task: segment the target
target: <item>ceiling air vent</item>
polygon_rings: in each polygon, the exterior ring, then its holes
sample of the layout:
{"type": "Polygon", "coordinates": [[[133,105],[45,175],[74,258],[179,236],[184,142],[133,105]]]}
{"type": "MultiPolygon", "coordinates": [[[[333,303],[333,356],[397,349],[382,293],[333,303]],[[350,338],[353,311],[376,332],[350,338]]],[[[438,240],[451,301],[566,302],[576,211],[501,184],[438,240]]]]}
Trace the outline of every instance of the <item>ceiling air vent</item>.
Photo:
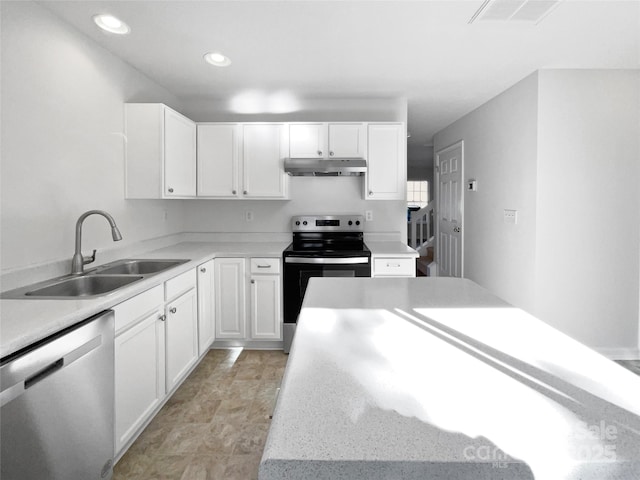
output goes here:
{"type": "Polygon", "coordinates": [[[541,21],[559,4],[561,0],[486,0],[469,21],[469,23],[496,22],[521,22],[538,24],[541,21]]]}

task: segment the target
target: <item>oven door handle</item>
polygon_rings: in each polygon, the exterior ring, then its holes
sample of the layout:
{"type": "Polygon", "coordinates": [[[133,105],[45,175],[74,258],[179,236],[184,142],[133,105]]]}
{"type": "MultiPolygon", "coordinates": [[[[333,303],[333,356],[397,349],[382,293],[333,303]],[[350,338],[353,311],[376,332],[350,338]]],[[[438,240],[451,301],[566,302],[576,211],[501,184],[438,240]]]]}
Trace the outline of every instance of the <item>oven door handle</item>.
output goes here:
{"type": "Polygon", "coordinates": [[[356,257],[334,258],[329,258],[325,257],[321,258],[295,257],[285,257],[285,263],[300,264],[338,264],[342,265],[349,264],[369,264],[369,257],[356,257]]]}

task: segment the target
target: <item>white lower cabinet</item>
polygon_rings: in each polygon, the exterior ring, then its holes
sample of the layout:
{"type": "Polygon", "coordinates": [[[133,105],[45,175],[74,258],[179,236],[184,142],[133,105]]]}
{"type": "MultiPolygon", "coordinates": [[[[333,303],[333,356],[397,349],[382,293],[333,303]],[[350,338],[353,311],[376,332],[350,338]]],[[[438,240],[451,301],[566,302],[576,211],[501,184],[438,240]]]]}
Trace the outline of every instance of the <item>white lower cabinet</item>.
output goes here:
{"type": "Polygon", "coordinates": [[[115,451],[119,452],[145,422],[162,400],[165,393],[164,370],[164,324],[160,319],[163,313],[160,305],[138,323],[115,339],[115,451]]]}
{"type": "Polygon", "coordinates": [[[245,258],[216,258],[214,262],[215,306],[215,334],[217,339],[244,339],[246,334],[245,323],[245,308],[246,298],[245,275],[245,258]]]}
{"type": "Polygon", "coordinates": [[[203,356],[209,348],[215,339],[215,305],[214,260],[210,260],[198,266],[197,271],[198,317],[198,352],[199,356],[203,356]]]}
{"type": "Polygon", "coordinates": [[[250,320],[251,322],[251,339],[281,339],[281,310],[280,306],[281,300],[281,280],[280,275],[252,275],[250,280],[251,286],[250,320]]]}
{"type": "Polygon", "coordinates": [[[216,339],[259,340],[282,340],[282,293],[280,269],[280,258],[252,257],[249,261],[249,273],[244,258],[215,258],[215,275],[216,339]],[[249,286],[249,296],[245,293],[249,286]]]}
{"type": "Polygon", "coordinates": [[[372,273],[372,277],[416,277],[416,257],[374,257],[373,260],[372,273]]]}
{"type": "Polygon", "coordinates": [[[168,393],[176,386],[198,359],[198,340],[196,290],[193,288],[166,305],[166,386],[168,393]]]}
{"type": "Polygon", "coordinates": [[[168,394],[174,390],[198,360],[198,335],[196,289],[196,270],[190,270],[113,307],[115,314],[115,453],[117,457],[157,410],[168,394]]]}

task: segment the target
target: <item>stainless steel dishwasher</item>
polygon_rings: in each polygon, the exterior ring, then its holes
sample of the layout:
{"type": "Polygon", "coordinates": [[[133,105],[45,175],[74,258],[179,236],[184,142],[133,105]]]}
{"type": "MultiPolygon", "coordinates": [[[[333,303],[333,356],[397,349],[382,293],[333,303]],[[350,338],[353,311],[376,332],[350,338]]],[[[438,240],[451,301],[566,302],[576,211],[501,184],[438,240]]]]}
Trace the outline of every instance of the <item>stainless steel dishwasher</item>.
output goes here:
{"type": "Polygon", "coordinates": [[[0,360],[0,443],[1,455],[0,479],[8,480],[98,480],[111,478],[114,435],[114,317],[113,311],[106,311],[0,360]]]}

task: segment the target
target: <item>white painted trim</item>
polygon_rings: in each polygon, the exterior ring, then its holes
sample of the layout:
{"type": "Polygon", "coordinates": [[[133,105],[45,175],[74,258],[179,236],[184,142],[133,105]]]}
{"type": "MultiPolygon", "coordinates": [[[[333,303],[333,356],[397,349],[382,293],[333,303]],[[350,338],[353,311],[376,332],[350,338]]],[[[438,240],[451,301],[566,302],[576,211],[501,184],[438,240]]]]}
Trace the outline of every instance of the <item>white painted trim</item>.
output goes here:
{"type": "Polygon", "coordinates": [[[612,360],[633,360],[640,359],[640,348],[618,348],[600,347],[592,348],[602,355],[612,360]]]}

